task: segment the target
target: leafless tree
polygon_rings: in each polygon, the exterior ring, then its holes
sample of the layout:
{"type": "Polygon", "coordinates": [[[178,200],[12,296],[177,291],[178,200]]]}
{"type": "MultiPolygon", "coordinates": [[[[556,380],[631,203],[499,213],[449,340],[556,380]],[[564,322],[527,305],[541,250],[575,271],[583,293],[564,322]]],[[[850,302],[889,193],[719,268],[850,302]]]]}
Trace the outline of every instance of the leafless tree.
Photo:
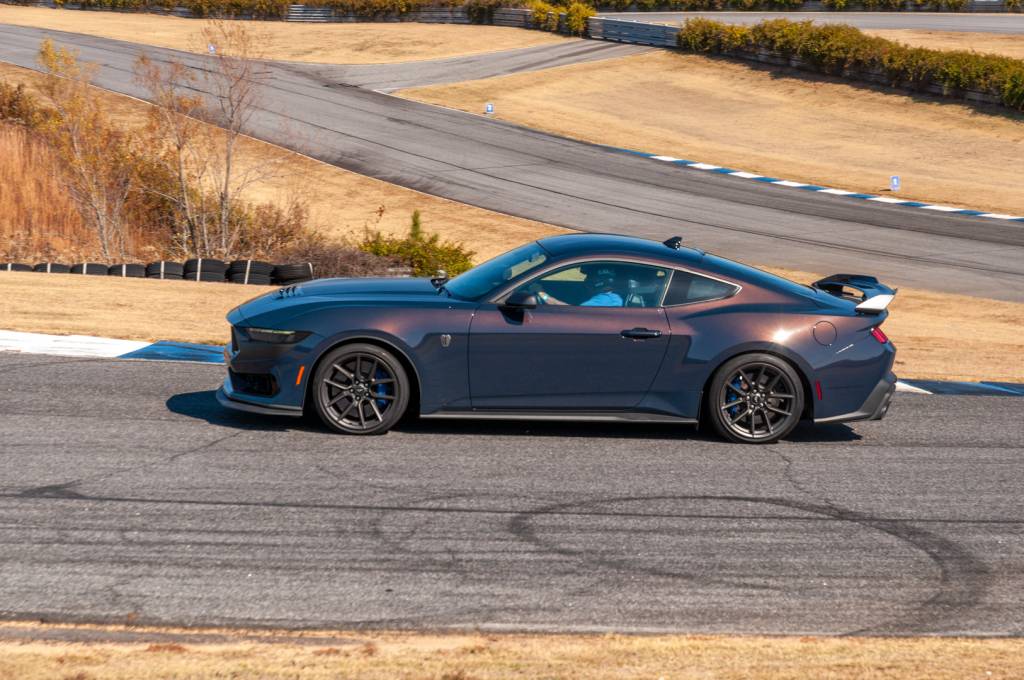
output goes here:
{"type": "Polygon", "coordinates": [[[62,179],[69,195],[76,204],[83,219],[96,235],[101,255],[107,260],[125,257],[127,246],[126,204],[135,187],[131,144],[129,138],[112,123],[98,93],[90,85],[95,68],[79,65],[76,53],[62,48],[56,48],[49,39],[41,44],[38,60],[46,74],[41,88],[45,99],[57,114],[48,118],[43,130],[48,141],[59,157],[62,179]]]}
{"type": "Polygon", "coordinates": [[[151,128],[166,147],[165,164],[178,180],[171,195],[165,196],[174,203],[179,214],[180,239],[192,253],[202,256],[232,256],[238,246],[245,223],[237,218],[243,194],[255,184],[284,175],[284,153],[269,158],[265,155],[260,163],[238,163],[238,148],[253,116],[259,108],[266,78],[261,63],[261,38],[241,22],[215,20],[208,22],[201,33],[207,68],[198,71],[175,59],[158,63],[143,56],[136,63],[136,78],[147,90],[157,110],[151,113],[151,128]],[[213,130],[202,122],[217,126],[213,130]]]}

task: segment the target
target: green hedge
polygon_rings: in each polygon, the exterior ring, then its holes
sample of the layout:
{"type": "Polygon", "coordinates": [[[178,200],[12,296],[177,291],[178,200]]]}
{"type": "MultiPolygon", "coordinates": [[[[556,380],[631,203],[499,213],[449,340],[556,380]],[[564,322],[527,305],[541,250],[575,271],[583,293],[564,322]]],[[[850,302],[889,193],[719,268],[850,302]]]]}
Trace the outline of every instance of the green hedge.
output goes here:
{"type": "Polygon", "coordinates": [[[732,25],[705,19],[688,19],[678,34],[679,47],[693,52],[734,54],[766,49],[786,57],[798,57],[815,70],[828,74],[856,78],[857,73],[881,73],[891,84],[923,90],[933,83],[947,89],[979,91],[996,95],[1005,106],[1024,112],[1024,61],[1003,56],[962,51],[945,51],[905,46],[901,43],[867,35],[849,25],[816,25],[809,21],[794,22],[783,19],[768,20],[749,27],[732,25]]]}

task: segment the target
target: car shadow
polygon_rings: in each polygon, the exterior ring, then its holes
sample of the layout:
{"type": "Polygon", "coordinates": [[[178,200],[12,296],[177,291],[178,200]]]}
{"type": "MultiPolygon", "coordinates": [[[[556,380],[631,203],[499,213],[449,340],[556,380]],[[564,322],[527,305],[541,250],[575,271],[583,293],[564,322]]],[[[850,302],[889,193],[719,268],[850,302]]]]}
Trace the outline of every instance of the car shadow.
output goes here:
{"type": "Polygon", "coordinates": [[[325,432],[326,428],[303,418],[268,416],[229,409],[222,406],[217,400],[215,390],[207,390],[173,395],[165,403],[168,410],[176,414],[205,421],[213,425],[249,430],[280,432],[297,430],[315,432],[325,432]]]}
{"type": "MultiPolygon", "coordinates": [[[[681,425],[658,423],[568,422],[516,420],[438,420],[413,418],[400,423],[393,430],[406,434],[471,435],[475,436],[486,435],[502,437],[573,437],[586,438],[703,441],[721,443],[721,439],[715,435],[703,432],[693,425],[681,425]]],[[[213,425],[249,430],[274,432],[295,431],[322,433],[331,431],[315,418],[307,416],[300,418],[267,416],[228,409],[220,405],[213,390],[177,394],[165,401],[168,410],[179,415],[202,420],[213,425]]],[[[846,442],[858,440],[862,437],[846,424],[814,425],[802,422],[785,441],[800,443],[846,442]]]]}
{"type": "MultiPolygon", "coordinates": [[[[487,435],[507,437],[579,437],[617,439],[657,439],[666,440],[723,443],[722,439],[715,434],[706,432],[694,425],[654,423],[575,422],[539,421],[465,420],[447,419],[443,420],[417,419],[399,425],[394,430],[412,434],[487,435]]],[[[846,442],[858,440],[862,437],[848,425],[836,424],[814,426],[810,423],[801,423],[783,442],[811,443],[846,442]]]]}

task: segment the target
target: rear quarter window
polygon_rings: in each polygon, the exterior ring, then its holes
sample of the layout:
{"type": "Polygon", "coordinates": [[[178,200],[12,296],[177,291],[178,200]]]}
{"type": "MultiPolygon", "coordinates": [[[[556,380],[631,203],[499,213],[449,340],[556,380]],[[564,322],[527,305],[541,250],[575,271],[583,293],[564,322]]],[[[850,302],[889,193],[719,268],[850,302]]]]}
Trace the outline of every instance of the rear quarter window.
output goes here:
{"type": "Polygon", "coordinates": [[[666,307],[724,298],[728,297],[736,293],[740,288],[736,285],[713,279],[688,272],[677,270],[673,272],[671,281],[663,303],[666,307]]]}

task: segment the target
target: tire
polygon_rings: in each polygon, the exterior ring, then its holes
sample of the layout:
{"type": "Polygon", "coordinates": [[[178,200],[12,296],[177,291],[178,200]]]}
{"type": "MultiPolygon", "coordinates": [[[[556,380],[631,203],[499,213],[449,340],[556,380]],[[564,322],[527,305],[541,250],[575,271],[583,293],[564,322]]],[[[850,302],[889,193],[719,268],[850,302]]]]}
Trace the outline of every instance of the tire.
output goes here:
{"type": "Polygon", "coordinates": [[[22,263],[5,263],[0,265],[0,271],[33,272],[33,266],[22,263]]]}
{"type": "Polygon", "coordinates": [[[312,263],[307,263],[275,265],[273,272],[273,279],[274,283],[283,284],[289,284],[303,282],[313,279],[313,268],[312,263]]]}
{"type": "Polygon", "coordinates": [[[773,443],[786,436],[798,425],[804,406],[805,396],[800,377],[789,363],[773,355],[761,353],[739,355],[724,363],[713,376],[704,404],[706,417],[717,434],[732,442],[754,444],[773,443]]]}
{"type": "Polygon", "coordinates": [[[237,284],[260,285],[271,285],[271,277],[267,275],[255,274],[251,273],[247,276],[243,273],[239,274],[228,274],[228,281],[237,284]]]}
{"type": "Polygon", "coordinates": [[[184,264],[184,278],[189,280],[204,281],[225,280],[225,276],[227,269],[226,263],[218,259],[203,258],[201,259],[193,259],[187,260],[184,264]]]}
{"type": "Polygon", "coordinates": [[[116,277],[137,278],[142,278],[146,276],[146,266],[139,264],[120,264],[110,266],[108,270],[108,275],[116,277]]]}
{"type": "Polygon", "coordinates": [[[231,262],[226,273],[227,280],[233,283],[261,285],[270,285],[272,276],[274,269],[274,265],[266,262],[251,260],[238,260],[231,262]]]}
{"type": "Polygon", "coordinates": [[[70,269],[70,273],[81,275],[98,275],[107,276],[108,274],[109,268],[106,264],[90,263],[82,263],[73,265],[70,269]]]}
{"type": "Polygon", "coordinates": [[[391,353],[375,345],[354,342],[337,348],[323,356],[315,373],[311,387],[313,401],[320,419],[332,430],[346,434],[367,435],[383,434],[400,421],[409,404],[410,383],[401,362],[391,353]],[[357,370],[362,374],[363,380],[353,380],[357,370]],[[370,382],[373,376],[384,382],[376,383],[370,382]],[[356,387],[354,399],[351,388],[356,387]]]}
{"type": "Polygon", "coordinates": [[[170,279],[182,280],[184,273],[184,268],[181,263],[168,261],[158,261],[147,264],[145,272],[147,278],[170,279]]]}
{"type": "Polygon", "coordinates": [[[71,269],[68,265],[60,263],[40,263],[35,265],[33,269],[35,272],[52,273],[70,273],[71,269]]]}

